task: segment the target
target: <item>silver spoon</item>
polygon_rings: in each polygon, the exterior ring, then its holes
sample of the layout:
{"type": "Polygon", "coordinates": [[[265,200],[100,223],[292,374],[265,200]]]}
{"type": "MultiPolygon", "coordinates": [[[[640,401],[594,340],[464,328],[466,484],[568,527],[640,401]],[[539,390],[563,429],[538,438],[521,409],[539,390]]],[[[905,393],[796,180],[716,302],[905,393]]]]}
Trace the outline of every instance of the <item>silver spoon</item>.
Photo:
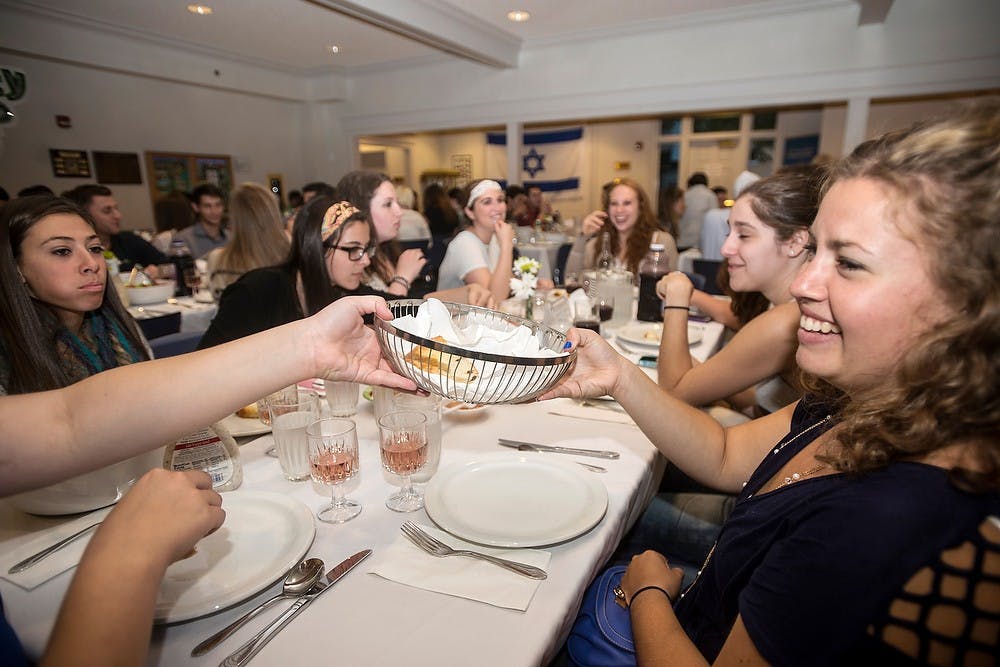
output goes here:
{"type": "MultiPolygon", "coordinates": [[[[606,473],[607,469],[600,466],[590,464],[578,461],[573,461],[576,463],[593,472],[600,473],[606,473]]],[[[516,448],[520,451],[526,451],[539,452],[539,450],[532,446],[527,444],[521,444],[516,448]]]]}
{"type": "Polygon", "coordinates": [[[234,621],[224,628],[197,645],[191,652],[191,657],[197,657],[205,654],[227,638],[248,621],[269,606],[280,599],[295,598],[309,590],[323,576],[324,562],[317,558],[311,558],[301,562],[289,572],[284,581],[282,593],[267,600],[234,621]]]}

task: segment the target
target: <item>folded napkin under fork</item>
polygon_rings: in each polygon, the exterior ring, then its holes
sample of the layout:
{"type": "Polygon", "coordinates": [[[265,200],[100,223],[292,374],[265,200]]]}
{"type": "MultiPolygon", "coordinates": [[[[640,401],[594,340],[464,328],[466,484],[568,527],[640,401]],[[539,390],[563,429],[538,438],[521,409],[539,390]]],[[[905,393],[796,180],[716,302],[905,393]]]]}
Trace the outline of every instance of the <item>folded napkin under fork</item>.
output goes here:
{"type": "Polygon", "coordinates": [[[85,548],[96,529],[79,537],[28,568],[13,574],[9,573],[10,568],[16,564],[105,518],[112,508],[108,507],[84,515],[58,525],[24,533],[4,541],[3,546],[3,553],[0,557],[0,577],[26,590],[31,590],[77,565],[82,557],[85,548]]]}
{"type": "MultiPolygon", "coordinates": [[[[382,557],[369,571],[390,580],[417,588],[482,602],[499,607],[523,611],[527,609],[542,580],[525,577],[488,562],[466,557],[436,557],[425,552],[400,533],[390,547],[382,553],[382,557]]],[[[551,557],[551,552],[534,549],[510,549],[489,547],[467,542],[437,529],[419,523],[419,528],[455,549],[467,549],[546,569],[551,557]]]]}

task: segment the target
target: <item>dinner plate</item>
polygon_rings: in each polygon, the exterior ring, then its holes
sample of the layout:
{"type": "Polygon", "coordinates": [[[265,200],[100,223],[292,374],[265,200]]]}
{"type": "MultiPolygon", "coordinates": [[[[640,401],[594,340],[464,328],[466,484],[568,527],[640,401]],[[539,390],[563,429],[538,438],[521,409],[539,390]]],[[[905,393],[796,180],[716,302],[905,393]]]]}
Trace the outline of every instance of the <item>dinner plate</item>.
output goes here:
{"type": "Polygon", "coordinates": [[[233,437],[242,437],[265,434],[271,431],[270,426],[263,423],[257,418],[247,418],[241,417],[233,413],[221,420],[220,423],[227,428],[233,437]]]}
{"type": "Polygon", "coordinates": [[[155,618],[156,623],[175,623],[214,613],[240,602],[260,592],[282,578],[306,553],[313,541],[315,529],[311,511],[300,502],[276,493],[246,491],[225,494],[223,504],[226,514],[225,522],[218,530],[197,543],[194,554],[171,565],[166,571],[156,603],[155,618]]]}
{"type": "Polygon", "coordinates": [[[599,523],[605,514],[608,502],[607,490],[595,475],[576,470],[568,463],[555,460],[544,454],[497,453],[479,457],[449,466],[439,471],[429,482],[425,491],[425,507],[430,518],[442,529],[460,538],[484,545],[515,548],[551,545],[566,541],[585,533],[599,523]]]}
{"type": "MultiPolygon", "coordinates": [[[[627,343],[658,348],[662,333],[662,323],[656,322],[646,322],[627,325],[618,330],[617,337],[627,343]]],[[[703,329],[700,325],[688,323],[688,339],[689,345],[697,344],[703,339],[703,329]]]]}

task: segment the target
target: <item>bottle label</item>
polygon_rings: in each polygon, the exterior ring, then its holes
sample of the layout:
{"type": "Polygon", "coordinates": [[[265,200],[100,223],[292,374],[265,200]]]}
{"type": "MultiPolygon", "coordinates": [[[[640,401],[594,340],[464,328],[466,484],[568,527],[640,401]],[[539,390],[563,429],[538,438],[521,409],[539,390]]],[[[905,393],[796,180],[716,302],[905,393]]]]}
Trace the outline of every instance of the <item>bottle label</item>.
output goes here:
{"type": "Polygon", "coordinates": [[[227,485],[235,474],[236,466],[221,437],[208,427],[178,441],[167,453],[166,467],[176,471],[191,470],[202,470],[211,476],[213,488],[227,485]]]}

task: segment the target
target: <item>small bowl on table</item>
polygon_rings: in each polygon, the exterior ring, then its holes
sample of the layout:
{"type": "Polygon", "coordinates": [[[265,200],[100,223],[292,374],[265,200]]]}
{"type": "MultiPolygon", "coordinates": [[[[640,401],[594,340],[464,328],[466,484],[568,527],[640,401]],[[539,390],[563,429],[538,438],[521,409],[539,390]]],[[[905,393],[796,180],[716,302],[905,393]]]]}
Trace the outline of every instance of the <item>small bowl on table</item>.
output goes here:
{"type": "Polygon", "coordinates": [[[126,285],[127,294],[130,305],[147,305],[165,302],[166,300],[174,295],[176,287],[176,283],[170,279],[166,281],[158,281],[151,285],[143,286],[132,286],[126,285]]]}
{"type": "MultiPolygon", "coordinates": [[[[503,330],[526,326],[537,339],[540,347],[554,352],[556,356],[540,357],[511,356],[475,351],[413,334],[395,327],[392,320],[375,319],[375,329],[383,355],[397,373],[414,381],[418,387],[430,393],[468,404],[495,404],[524,402],[535,398],[549,390],[572,368],[576,360],[576,350],[564,353],[565,334],[538,322],[502,312],[464,304],[444,303],[456,327],[461,329],[475,322],[493,329],[503,330]]],[[[395,300],[387,303],[394,317],[416,314],[422,300],[395,300]]]]}

